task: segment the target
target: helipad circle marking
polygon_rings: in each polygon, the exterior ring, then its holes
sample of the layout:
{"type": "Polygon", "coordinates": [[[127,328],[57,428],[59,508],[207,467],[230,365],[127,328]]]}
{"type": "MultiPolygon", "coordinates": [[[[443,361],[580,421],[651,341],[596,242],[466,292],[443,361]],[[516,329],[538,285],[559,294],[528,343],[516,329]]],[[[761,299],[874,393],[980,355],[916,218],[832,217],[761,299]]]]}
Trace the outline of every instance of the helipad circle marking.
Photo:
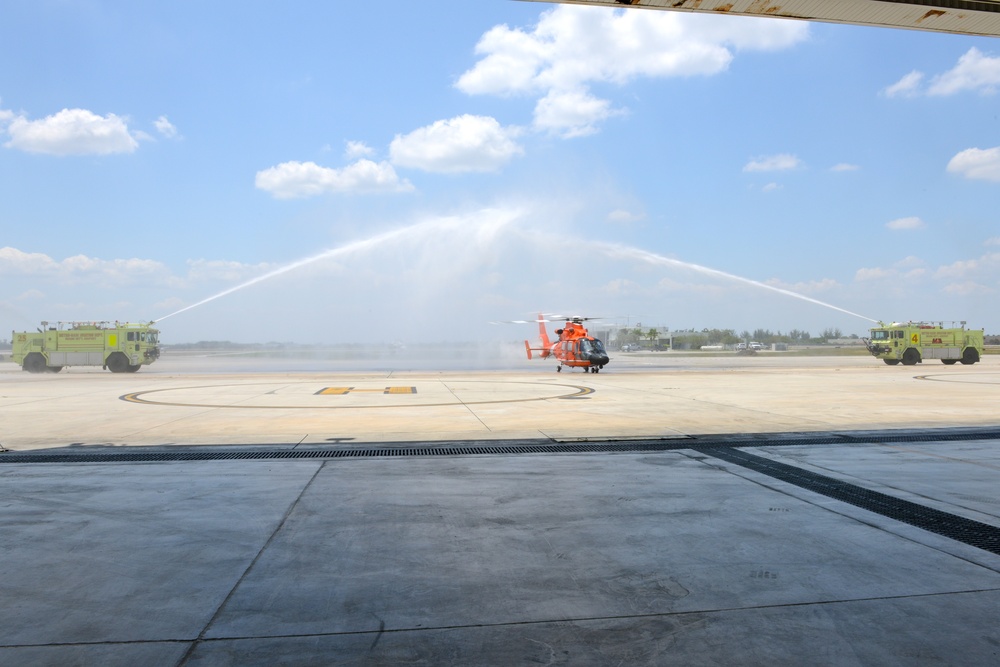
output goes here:
{"type": "Polygon", "coordinates": [[[996,373],[977,373],[973,375],[957,375],[935,374],[915,376],[915,379],[938,382],[947,382],[961,384],[978,384],[995,386],[1000,385],[1000,374],[996,373]],[[997,379],[986,381],[979,379],[989,375],[998,376],[997,379]]]}
{"type": "Polygon", "coordinates": [[[558,388],[564,388],[571,391],[549,395],[523,398],[465,401],[458,398],[448,402],[424,403],[403,403],[376,405],[249,405],[170,401],[144,398],[151,394],[185,391],[196,391],[229,387],[242,387],[280,384],[286,386],[295,384],[299,385],[316,384],[314,381],[247,383],[165,388],[128,393],[120,396],[120,400],[137,404],[180,407],[235,409],[264,409],[279,410],[283,409],[334,410],[367,409],[418,408],[500,404],[583,397],[595,393],[593,388],[568,384],[508,381],[481,381],[461,380],[450,384],[470,384],[513,385],[517,384],[558,388]]]}

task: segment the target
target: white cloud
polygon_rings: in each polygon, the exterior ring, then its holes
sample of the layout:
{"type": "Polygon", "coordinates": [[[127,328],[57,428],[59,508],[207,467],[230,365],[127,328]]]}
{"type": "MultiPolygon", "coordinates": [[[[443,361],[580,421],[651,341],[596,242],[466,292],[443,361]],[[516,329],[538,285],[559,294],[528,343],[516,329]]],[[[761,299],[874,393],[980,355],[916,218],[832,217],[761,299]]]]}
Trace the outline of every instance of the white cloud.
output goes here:
{"type": "Polygon", "coordinates": [[[273,270],[274,266],[268,263],[248,264],[233,261],[197,259],[187,261],[188,268],[187,281],[197,284],[212,282],[237,283],[273,270]]]}
{"type": "Polygon", "coordinates": [[[585,136],[597,132],[599,123],[614,115],[622,115],[625,111],[612,109],[609,101],[597,98],[584,91],[562,91],[552,90],[536,104],[534,115],[534,128],[567,138],[585,136]]]}
{"type": "Polygon", "coordinates": [[[896,219],[889,222],[884,225],[889,229],[895,231],[903,231],[921,229],[927,226],[926,224],[921,218],[914,216],[896,219]]]}
{"type": "Polygon", "coordinates": [[[952,264],[939,267],[934,274],[934,278],[957,278],[964,277],[975,272],[980,266],[980,261],[975,259],[969,260],[962,260],[954,262],[952,264]]]}
{"type": "Polygon", "coordinates": [[[767,285],[781,289],[792,291],[802,294],[812,294],[825,292],[842,287],[836,280],[829,278],[822,279],[804,282],[786,283],[777,279],[772,279],[764,281],[767,285]]]}
{"type": "Polygon", "coordinates": [[[420,169],[428,172],[449,173],[496,171],[516,156],[523,155],[523,148],[514,141],[519,132],[516,128],[503,128],[494,118],[467,114],[447,120],[441,120],[405,135],[397,135],[390,144],[390,154],[392,163],[398,166],[420,169]]]}
{"type": "Polygon", "coordinates": [[[55,114],[33,122],[22,115],[10,119],[7,129],[10,139],[4,146],[27,152],[55,155],[102,155],[133,152],[138,146],[138,142],[130,133],[125,119],[114,114],[102,117],[83,109],[65,109],[55,114]]]}
{"type": "Polygon", "coordinates": [[[610,212],[607,216],[607,221],[618,224],[628,224],[645,219],[646,215],[643,213],[636,213],[623,209],[617,209],[610,212]]]}
{"type": "Polygon", "coordinates": [[[922,293],[925,297],[933,293],[940,293],[955,296],[964,296],[976,294],[993,294],[1000,290],[1000,252],[989,252],[978,258],[959,260],[930,270],[924,267],[925,262],[918,258],[911,256],[897,262],[890,268],[862,268],[855,273],[855,281],[859,283],[881,281],[887,289],[893,290],[898,295],[922,293]]]}
{"type": "Polygon", "coordinates": [[[883,89],[882,94],[887,97],[891,98],[898,97],[914,97],[918,95],[920,91],[920,86],[924,78],[924,74],[915,70],[909,73],[893,84],[883,89]]]}
{"type": "Polygon", "coordinates": [[[601,289],[605,293],[618,296],[623,296],[637,293],[643,290],[641,286],[631,280],[625,279],[613,279],[604,285],[601,289]]]}
{"type": "Polygon", "coordinates": [[[591,84],[606,83],[622,85],[639,78],[652,78],[713,75],[727,70],[736,50],[779,50],[803,41],[809,33],[807,23],[736,17],[711,17],[665,12],[609,11],[605,8],[562,6],[542,13],[537,25],[527,29],[496,26],[484,34],[475,48],[481,59],[458,79],[455,86],[467,94],[530,95],[539,97],[535,118],[537,128],[571,137],[594,131],[598,123],[610,117],[611,102],[594,98],[588,89],[591,84]],[[574,123],[556,123],[555,103],[569,94],[588,101],[587,108],[577,111],[574,123]],[[566,133],[557,128],[580,128],[566,133]]]}
{"type": "Polygon", "coordinates": [[[928,95],[950,95],[965,91],[977,91],[984,94],[994,94],[1000,86],[1000,57],[991,57],[985,55],[975,47],[971,47],[959,60],[954,68],[932,79],[928,88],[928,95]]]}
{"type": "Polygon", "coordinates": [[[984,245],[989,246],[1000,246],[1000,237],[993,237],[984,241],[984,245]]]}
{"type": "Polygon", "coordinates": [[[949,161],[947,168],[948,172],[960,174],[969,179],[983,180],[1000,183],[1000,146],[988,149],[969,148],[958,153],[949,161]]]}
{"type": "Polygon", "coordinates": [[[782,189],[782,187],[779,183],[771,182],[766,184],[766,185],[762,187],[762,191],[766,193],[776,191],[782,189]]]}
{"type": "Polygon", "coordinates": [[[925,77],[923,73],[915,70],[904,76],[897,82],[883,89],[882,94],[888,97],[947,96],[969,91],[985,94],[995,94],[1000,86],[1000,57],[994,57],[983,54],[979,49],[972,47],[960,57],[956,65],[952,69],[931,78],[925,89],[923,86],[925,77]]]}
{"type": "Polygon", "coordinates": [[[782,171],[795,169],[801,166],[802,162],[798,157],[788,154],[778,154],[771,156],[764,156],[753,159],[748,164],[743,167],[743,172],[759,172],[782,171]]]}
{"type": "Polygon", "coordinates": [[[332,193],[388,193],[413,191],[413,187],[408,180],[399,178],[392,166],[385,162],[377,163],[363,159],[341,169],[323,167],[313,162],[288,162],[257,172],[254,185],[280,199],[300,198],[332,193]]]}
{"type": "Polygon", "coordinates": [[[934,273],[935,278],[953,279],[978,277],[983,278],[988,274],[995,274],[1000,271],[1000,252],[986,254],[979,258],[973,259],[956,261],[951,264],[940,267],[934,273]]]}
{"type": "MultiPolygon", "coordinates": [[[[116,259],[106,260],[81,254],[57,260],[43,253],[28,253],[12,247],[0,247],[0,274],[10,278],[27,278],[63,285],[76,285],[83,282],[100,284],[104,287],[112,288],[139,283],[146,287],[153,286],[175,288],[212,283],[231,283],[242,281],[273,269],[273,265],[267,263],[249,264],[231,261],[198,259],[187,261],[187,275],[182,277],[175,276],[166,265],[156,260],[137,258],[116,259]]],[[[35,293],[42,294],[36,290],[28,290],[20,296],[25,297],[35,293]]]]}
{"type": "Polygon", "coordinates": [[[166,117],[162,115],[154,121],[154,126],[159,133],[166,138],[171,139],[178,138],[178,132],[176,128],[166,117]]]}
{"type": "Polygon", "coordinates": [[[855,276],[855,281],[860,282],[879,280],[895,277],[899,272],[889,269],[879,268],[861,268],[856,271],[855,276]]]}
{"type": "Polygon", "coordinates": [[[15,276],[40,276],[67,282],[75,282],[79,280],[92,280],[106,284],[118,282],[125,284],[152,278],[155,282],[170,283],[170,273],[166,266],[158,261],[139,258],[104,260],[83,255],[77,255],[58,261],[43,253],[27,253],[12,247],[2,247],[0,251],[0,274],[15,276]]]}
{"type": "Polygon", "coordinates": [[[941,288],[944,292],[955,295],[992,294],[1000,290],[1000,252],[989,252],[978,258],[956,261],[951,264],[939,267],[933,274],[935,281],[949,281],[941,288]]]}
{"type": "Polygon", "coordinates": [[[829,169],[833,172],[844,172],[855,171],[860,170],[860,166],[848,163],[838,163],[829,169]]]}
{"type": "Polygon", "coordinates": [[[925,262],[921,258],[910,255],[895,263],[893,266],[899,269],[915,268],[924,266],[925,262]]]}
{"type": "Polygon", "coordinates": [[[956,296],[968,296],[978,294],[984,295],[992,293],[994,290],[985,285],[972,281],[965,281],[957,283],[951,283],[942,288],[943,292],[956,296]]]}
{"type": "Polygon", "coordinates": [[[34,289],[29,289],[13,297],[17,301],[37,301],[46,298],[46,294],[40,290],[34,289]]]}
{"type": "Polygon", "coordinates": [[[348,159],[353,159],[370,156],[374,154],[374,149],[361,141],[356,141],[350,140],[346,142],[344,155],[348,159]]]}
{"type": "Polygon", "coordinates": [[[1,247],[0,252],[0,273],[35,274],[51,271],[56,267],[56,262],[46,255],[41,253],[26,253],[12,247],[1,247]]]}

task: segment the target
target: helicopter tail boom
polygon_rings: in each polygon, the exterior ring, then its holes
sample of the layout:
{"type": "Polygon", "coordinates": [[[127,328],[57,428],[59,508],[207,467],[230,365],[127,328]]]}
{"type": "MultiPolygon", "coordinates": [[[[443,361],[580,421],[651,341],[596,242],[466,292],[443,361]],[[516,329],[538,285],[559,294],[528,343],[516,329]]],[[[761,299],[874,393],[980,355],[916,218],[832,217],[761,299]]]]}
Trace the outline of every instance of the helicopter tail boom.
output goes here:
{"type": "Polygon", "coordinates": [[[545,317],[540,313],[538,318],[539,330],[539,336],[541,340],[541,347],[531,348],[529,341],[525,340],[525,347],[529,361],[533,358],[532,352],[536,351],[540,353],[540,358],[545,358],[549,357],[552,351],[551,349],[552,345],[545,329],[545,317]]]}

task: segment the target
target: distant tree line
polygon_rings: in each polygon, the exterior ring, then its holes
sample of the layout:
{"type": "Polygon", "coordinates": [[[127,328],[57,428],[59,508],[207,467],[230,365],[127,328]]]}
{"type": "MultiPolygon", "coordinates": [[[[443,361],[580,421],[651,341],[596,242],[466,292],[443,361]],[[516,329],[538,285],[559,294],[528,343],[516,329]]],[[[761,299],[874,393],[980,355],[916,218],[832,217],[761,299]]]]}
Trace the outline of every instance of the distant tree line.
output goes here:
{"type": "MultiPolygon", "coordinates": [[[[705,328],[700,331],[674,331],[669,333],[675,348],[697,349],[704,346],[729,345],[753,341],[766,345],[781,343],[802,345],[811,344],[823,344],[831,340],[844,338],[859,339],[856,334],[845,336],[839,328],[827,328],[814,337],[809,331],[794,329],[786,333],[758,328],[753,331],[745,330],[738,333],[733,329],[713,329],[705,328]]],[[[623,328],[616,331],[615,339],[619,346],[628,345],[636,345],[650,349],[665,349],[669,346],[668,333],[662,332],[655,328],[647,329],[636,328],[628,329],[623,328]]]]}

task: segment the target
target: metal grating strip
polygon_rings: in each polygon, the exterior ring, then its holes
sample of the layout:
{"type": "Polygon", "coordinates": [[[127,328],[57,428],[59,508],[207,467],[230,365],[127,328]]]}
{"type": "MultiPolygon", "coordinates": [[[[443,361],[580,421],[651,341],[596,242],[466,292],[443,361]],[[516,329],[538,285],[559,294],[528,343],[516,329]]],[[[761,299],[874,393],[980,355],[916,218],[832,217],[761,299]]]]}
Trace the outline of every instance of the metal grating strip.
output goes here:
{"type": "Polygon", "coordinates": [[[424,444],[361,448],[342,448],[302,449],[280,448],[182,450],[178,449],[154,450],[132,447],[97,453],[75,450],[71,452],[34,453],[0,452],[0,463],[73,463],[160,462],[235,460],[288,459],[376,458],[418,456],[503,455],[570,453],[663,452],[697,448],[703,450],[723,448],[768,447],[878,444],[896,442],[942,442],[976,440],[1000,440],[1000,430],[984,430],[971,432],[878,433],[861,435],[839,434],[776,434],[753,436],[739,434],[707,437],[674,438],[662,440],[608,441],[572,443],[506,442],[499,444],[453,445],[430,446],[424,444]]]}
{"type": "Polygon", "coordinates": [[[93,463],[116,462],[162,462],[271,459],[380,458],[414,456],[442,456],[567,453],[658,452],[689,448],[691,440],[671,440],[660,442],[614,442],[565,445],[561,444],[541,445],[527,444],[496,446],[483,445],[426,447],[392,447],[365,449],[306,449],[302,450],[274,449],[228,451],[224,450],[200,451],[119,451],[104,453],[0,453],[0,463],[93,463]]]}
{"type": "Polygon", "coordinates": [[[732,448],[695,448],[699,452],[740,466],[876,513],[996,554],[1000,555],[1000,528],[921,505],[826,476],[732,448]]]}

